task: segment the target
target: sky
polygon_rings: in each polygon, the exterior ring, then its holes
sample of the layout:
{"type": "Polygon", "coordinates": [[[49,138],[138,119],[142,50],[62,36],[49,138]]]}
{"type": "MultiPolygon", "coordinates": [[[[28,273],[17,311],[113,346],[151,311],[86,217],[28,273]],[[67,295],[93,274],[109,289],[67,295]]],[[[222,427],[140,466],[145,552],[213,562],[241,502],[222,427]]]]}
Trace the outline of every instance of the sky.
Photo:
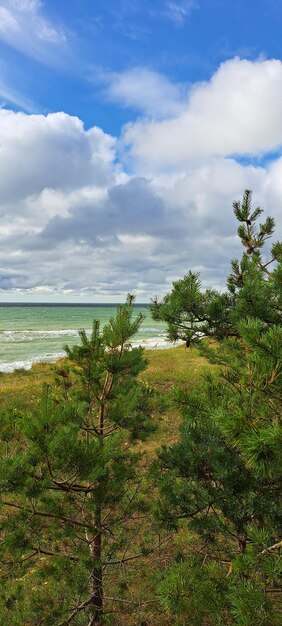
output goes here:
{"type": "Polygon", "coordinates": [[[106,0],[0,0],[0,302],[122,302],[129,291],[135,293],[138,302],[149,302],[156,294],[161,297],[170,290],[172,283],[190,270],[200,272],[203,287],[224,288],[230,260],[242,255],[231,204],[248,188],[253,190],[253,204],[262,206],[276,221],[276,240],[282,235],[282,0],[106,0]]]}

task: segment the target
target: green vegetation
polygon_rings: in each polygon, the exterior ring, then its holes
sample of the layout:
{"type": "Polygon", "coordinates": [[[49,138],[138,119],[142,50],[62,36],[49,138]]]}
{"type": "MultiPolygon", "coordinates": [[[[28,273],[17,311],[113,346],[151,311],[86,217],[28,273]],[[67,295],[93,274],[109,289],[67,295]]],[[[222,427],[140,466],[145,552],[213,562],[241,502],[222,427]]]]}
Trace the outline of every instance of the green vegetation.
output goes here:
{"type": "Polygon", "coordinates": [[[81,345],[66,349],[68,360],[56,368],[56,386],[51,390],[47,384],[39,407],[28,419],[23,415],[8,420],[3,435],[7,453],[1,458],[2,516],[2,558],[17,575],[4,590],[4,602],[12,612],[12,624],[36,620],[40,605],[44,603],[45,624],[68,623],[77,617],[77,623],[101,624],[103,620],[104,591],[108,568],[119,568],[125,561],[136,558],[136,553],[145,553],[144,537],[139,549],[136,528],[146,513],[145,491],[138,473],[139,456],[131,449],[129,442],[145,437],[152,428],[150,417],[150,395],[146,386],[137,381],[137,376],[146,366],[142,348],[128,349],[128,343],[142,322],[142,314],[133,320],[133,298],[129,296],[125,305],[119,307],[116,316],[100,331],[99,322],[94,322],[91,337],[87,337],[85,331],[80,332],[81,345]],[[30,560],[36,568],[34,584],[37,593],[30,595],[28,604],[20,603],[19,598],[26,589],[27,574],[30,569],[30,560]],[[48,593],[42,594],[42,579],[48,586],[48,593]],[[42,556],[53,557],[50,562],[42,561],[42,556]]]}
{"type": "Polygon", "coordinates": [[[272,246],[270,260],[263,260],[261,250],[274,230],[274,220],[268,217],[264,223],[256,227],[256,221],[263,211],[259,207],[252,211],[251,206],[251,192],[247,189],[244,194],[242,203],[236,201],[233,206],[235,215],[240,224],[238,233],[245,251],[240,262],[236,260],[231,261],[231,273],[227,280],[227,292],[220,293],[213,289],[201,290],[199,274],[190,271],[184,278],[173,283],[173,289],[162,301],[154,300],[151,308],[154,319],[165,321],[168,327],[168,335],[171,340],[181,339],[185,341],[187,346],[198,344],[203,337],[210,337],[220,341],[228,337],[241,337],[237,324],[240,319],[254,318],[262,320],[265,325],[281,324],[281,271],[282,243],[277,243],[272,246]],[[271,276],[270,265],[276,262],[278,264],[271,276]]]}
{"type": "Polygon", "coordinates": [[[196,340],[199,327],[205,336],[214,335],[222,340],[214,345],[203,341],[199,349],[218,370],[208,373],[191,392],[179,390],[175,400],[183,417],[179,442],[161,451],[156,466],[161,497],[158,507],[158,515],[163,525],[174,530],[185,527],[193,541],[183,547],[178,563],[169,568],[158,589],[162,604],[173,616],[182,616],[190,626],[234,624],[249,626],[256,624],[275,626],[281,623],[281,607],[277,604],[281,596],[281,563],[279,556],[281,545],[281,473],[282,431],[281,427],[282,383],[282,244],[272,245],[270,262],[263,260],[259,250],[273,231],[274,223],[270,218],[256,229],[256,221],[262,209],[251,210],[251,193],[245,192],[243,202],[234,204],[234,212],[240,223],[238,233],[246,250],[241,262],[233,261],[227,294],[201,293],[197,277],[191,274],[182,282],[175,284],[172,291],[156,309],[156,315],[166,320],[169,314],[169,328],[186,325],[186,339],[196,340]],[[189,292],[184,311],[178,296],[182,289],[189,292]],[[228,302],[229,306],[221,317],[222,302],[228,302]],[[215,324],[214,310],[218,311],[215,324]]]}
{"type": "MultiPolygon", "coordinates": [[[[164,564],[171,561],[174,550],[172,540],[166,533],[155,527],[155,522],[147,510],[138,515],[138,528],[132,527],[135,536],[127,556],[142,552],[138,559],[114,566],[106,578],[107,597],[109,586],[113,587],[117,597],[124,598],[125,604],[119,602],[115,607],[121,623],[136,624],[136,620],[143,614],[144,620],[150,618],[150,623],[158,625],[170,624],[170,619],[163,614],[156,600],[155,583],[164,564]],[[157,577],[153,581],[152,574],[157,577]]],[[[147,368],[139,374],[138,378],[145,393],[145,400],[150,400],[155,430],[146,434],[145,440],[125,441],[138,459],[138,465],[135,466],[139,476],[144,475],[154,458],[157,450],[164,441],[173,443],[178,437],[179,414],[172,405],[170,399],[170,393],[176,386],[184,384],[187,389],[193,386],[206,365],[205,359],[199,356],[196,350],[190,350],[189,355],[183,346],[168,350],[159,350],[146,351],[147,368]]],[[[10,554],[3,558],[1,570],[2,586],[2,602],[0,610],[0,623],[23,624],[37,624],[59,623],[52,613],[57,598],[66,593],[66,587],[71,586],[71,573],[61,572],[61,589],[55,575],[57,564],[53,562],[54,556],[44,554],[44,545],[42,544],[40,553],[24,563],[18,563],[19,551],[14,556],[13,562],[10,554]],[[36,622],[35,612],[39,616],[36,622]]],[[[60,361],[57,366],[38,364],[24,374],[16,372],[2,376],[0,391],[2,414],[5,418],[11,445],[16,441],[11,435],[11,424],[20,424],[24,418],[31,419],[34,412],[36,423],[38,419],[37,409],[44,381],[53,384],[53,391],[57,397],[63,388],[59,383],[54,386],[54,374],[60,378],[69,364],[65,361],[60,361]]],[[[145,499],[151,503],[152,480],[148,477],[142,481],[142,505],[144,509],[145,499]]],[[[63,545],[59,537],[54,543],[57,550],[63,545]]],[[[113,610],[112,602],[106,601],[107,607],[106,613],[113,610]]],[[[6,514],[9,520],[12,511],[7,509],[6,514]]],[[[1,439],[5,440],[3,423],[1,439]]],[[[68,547],[64,541],[64,551],[68,547]]],[[[84,619],[80,617],[81,623],[85,623],[84,619]]]]}
{"type": "Polygon", "coordinates": [[[242,203],[234,203],[234,212],[240,223],[238,233],[245,249],[241,261],[232,261],[226,294],[201,290],[199,276],[191,273],[176,283],[163,301],[153,303],[153,316],[167,322],[169,337],[183,339],[186,345],[168,350],[147,352],[130,346],[130,340],[142,322],[142,316],[134,320],[131,295],[103,331],[94,323],[91,338],[80,332],[80,345],[67,349],[67,358],[55,366],[39,365],[28,371],[1,376],[0,478],[1,490],[1,566],[0,625],[23,626],[99,626],[103,624],[139,626],[277,626],[281,623],[281,506],[282,310],[282,244],[273,244],[269,261],[262,254],[263,246],[274,230],[274,222],[269,218],[260,226],[256,225],[262,209],[251,209],[251,193],[246,190],[242,203]]]}

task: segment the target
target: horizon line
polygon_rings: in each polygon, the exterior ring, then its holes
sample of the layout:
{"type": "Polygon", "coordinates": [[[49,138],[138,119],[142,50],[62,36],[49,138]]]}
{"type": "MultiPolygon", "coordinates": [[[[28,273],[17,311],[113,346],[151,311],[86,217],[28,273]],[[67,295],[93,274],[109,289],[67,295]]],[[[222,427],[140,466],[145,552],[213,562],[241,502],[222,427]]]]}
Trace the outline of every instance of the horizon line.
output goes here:
{"type": "MultiPolygon", "coordinates": [[[[88,302],[42,302],[17,302],[13,301],[9,302],[0,302],[0,307],[5,306],[78,306],[76,307],[83,306],[118,306],[124,304],[124,302],[106,302],[108,303],[98,302],[94,303],[88,302]]],[[[134,302],[132,306],[148,306],[151,304],[148,302],[137,302],[139,303],[134,302]]]]}

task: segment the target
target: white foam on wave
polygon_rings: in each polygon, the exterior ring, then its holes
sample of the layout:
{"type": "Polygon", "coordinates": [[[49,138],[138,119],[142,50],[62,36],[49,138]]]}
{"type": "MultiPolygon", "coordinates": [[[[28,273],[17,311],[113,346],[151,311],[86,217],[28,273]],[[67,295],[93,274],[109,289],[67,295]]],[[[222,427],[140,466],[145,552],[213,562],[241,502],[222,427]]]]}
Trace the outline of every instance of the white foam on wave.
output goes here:
{"type": "MultiPolygon", "coordinates": [[[[36,363],[55,362],[59,359],[65,356],[65,352],[61,352],[53,353],[45,353],[32,357],[28,359],[19,361],[9,362],[0,363],[0,372],[7,373],[11,373],[18,369],[23,369],[27,370],[31,369],[32,365],[36,363]]],[[[174,347],[180,344],[182,342],[176,342],[172,343],[167,340],[163,338],[157,337],[153,338],[133,341],[129,344],[133,347],[137,347],[139,346],[148,349],[166,349],[174,347]]]]}
{"type": "MultiPolygon", "coordinates": [[[[79,331],[75,329],[66,329],[62,330],[31,330],[9,331],[0,331],[0,340],[3,341],[17,342],[24,341],[33,341],[36,339],[47,339],[54,338],[62,336],[78,336],[79,331]]],[[[92,332],[87,330],[86,332],[92,332]]]]}
{"type": "Polygon", "coordinates": [[[167,340],[165,336],[157,336],[149,338],[145,339],[137,340],[131,342],[132,347],[135,347],[140,346],[146,349],[164,349],[174,347],[179,343],[177,342],[173,342],[173,343],[167,340]]]}
{"type": "Polygon", "coordinates": [[[46,353],[32,357],[29,359],[19,361],[9,362],[0,363],[0,372],[7,373],[11,373],[18,369],[30,370],[34,363],[54,362],[61,358],[65,356],[64,351],[59,353],[46,353]]]}
{"type": "Polygon", "coordinates": [[[147,326],[143,326],[138,330],[138,334],[141,335],[142,335],[154,332],[157,333],[158,337],[165,337],[166,335],[166,329],[164,328],[163,332],[161,331],[159,327],[147,326]]]}
{"type": "MultiPolygon", "coordinates": [[[[78,336],[79,332],[79,329],[41,330],[30,330],[25,330],[7,331],[0,331],[0,341],[16,342],[25,341],[33,341],[37,339],[47,339],[66,336],[78,336]]],[[[151,327],[145,327],[140,329],[138,334],[143,335],[147,335],[153,332],[157,332],[159,337],[163,338],[166,336],[165,332],[161,333],[159,328],[151,327]]],[[[86,332],[89,336],[91,333],[91,329],[86,329],[86,332]]]]}

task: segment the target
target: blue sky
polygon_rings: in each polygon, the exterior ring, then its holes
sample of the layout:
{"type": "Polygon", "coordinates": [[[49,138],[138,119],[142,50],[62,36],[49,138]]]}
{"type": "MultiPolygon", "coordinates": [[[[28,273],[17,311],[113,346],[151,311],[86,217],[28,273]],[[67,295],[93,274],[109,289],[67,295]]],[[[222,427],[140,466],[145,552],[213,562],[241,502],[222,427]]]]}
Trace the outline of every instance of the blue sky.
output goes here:
{"type": "Polygon", "coordinates": [[[280,0],[108,0],[0,0],[0,157],[3,255],[0,259],[0,292],[4,300],[120,300],[128,290],[136,291],[139,301],[147,301],[153,294],[166,292],[172,282],[191,267],[202,272],[203,283],[222,288],[228,268],[228,259],[239,252],[231,206],[247,186],[254,189],[254,198],[276,217],[279,234],[281,227],[281,215],[282,75],[281,52],[282,5],[280,0]]]}
{"type": "MultiPolygon", "coordinates": [[[[46,22],[50,29],[50,39],[41,40],[42,45],[34,46],[32,39],[26,40],[24,33],[14,31],[9,39],[1,33],[0,56],[6,87],[19,95],[18,109],[26,100],[28,112],[44,113],[63,110],[71,115],[78,115],[88,127],[99,124],[106,132],[117,134],[124,123],[138,114],[134,107],[126,107],[110,101],[105,94],[105,81],[107,76],[137,67],[145,67],[153,71],[163,74],[175,83],[190,84],[200,80],[208,80],[221,62],[237,55],[244,58],[255,59],[261,55],[267,58],[281,58],[282,4],[277,0],[185,0],[179,1],[151,0],[46,0],[33,4],[38,6],[37,15],[42,23],[46,22]],[[58,34],[52,40],[52,30],[58,34]]],[[[14,11],[18,4],[0,1],[0,5],[14,11]]],[[[2,101],[15,107],[17,102],[11,102],[2,94],[2,101]]]]}

